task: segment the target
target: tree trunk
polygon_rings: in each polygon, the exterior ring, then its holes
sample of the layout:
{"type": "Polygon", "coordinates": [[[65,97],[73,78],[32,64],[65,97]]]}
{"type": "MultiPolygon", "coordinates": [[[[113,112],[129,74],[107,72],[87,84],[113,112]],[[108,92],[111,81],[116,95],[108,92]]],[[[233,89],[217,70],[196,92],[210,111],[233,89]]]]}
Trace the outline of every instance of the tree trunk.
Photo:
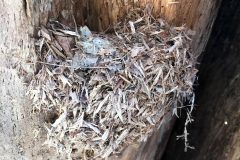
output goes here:
{"type": "MultiPolygon", "coordinates": [[[[23,0],[19,1],[11,0],[0,1],[0,20],[1,24],[0,29],[0,46],[1,50],[0,69],[0,75],[1,79],[0,84],[0,114],[4,115],[0,119],[0,130],[1,128],[0,139],[1,143],[0,152],[3,159],[51,159],[58,158],[52,151],[41,146],[45,137],[41,136],[38,138],[34,139],[33,129],[42,127],[42,118],[37,119],[31,113],[31,108],[29,101],[25,96],[25,89],[23,80],[18,77],[15,67],[20,68],[26,71],[33,71],[28,66],[18,62],[19,58],[25,60],[30,53],[34,51],[34,42],[33,38],[37,30],[40,25],[45,25],[50,18],[56,18],[63,23],[74,25],[73,16],[78,25],[88,25],[92,30],[103,31],[126,15],[131,8],[144,7],[151,4],[153,7],[153,15],[157,17],[161,16],[172,24],[177,25],[185,24],[190,28],[196,31],[192,46],[194,52],[197,56],[203,51],[207,42],[214,21],[217,14],[220,1],[216,0],[211,1],[207,0],[183,0],[179,1],[159,0],[118,0],[114,1],[106,0],[43,0],[39,1],[35,0],[23,0]]],[[[153,159],[157,151],[160,159],[166,146],[174,121],[174,117],[168,116],[163,123],[162,128],[153,135],[146,144],[142,144],[141,148],[131,146],[123,152],[122,159],[153,159]],[[125,155],[130,152],[129,156],[125,155]]],[[[38,134],[44,135],[42,132],[38,134]]]]}

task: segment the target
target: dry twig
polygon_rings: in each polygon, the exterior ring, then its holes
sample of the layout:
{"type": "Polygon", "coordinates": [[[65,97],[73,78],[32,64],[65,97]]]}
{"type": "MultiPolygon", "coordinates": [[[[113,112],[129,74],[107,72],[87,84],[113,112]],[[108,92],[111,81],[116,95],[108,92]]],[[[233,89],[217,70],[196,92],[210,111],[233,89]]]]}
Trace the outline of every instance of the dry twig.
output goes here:
{"type": "MultiPolygon", "coordinates": [[[[138,11],[134,11],[126,18],[125,22],[119,23],[115,28],[116,35],[106,34],[103,35],[91,33],[86,26],[81,28],[79,32],[67,30],[63,28],[58,28],[57,22],[51,22],[50,28],[41,30],[41,35],[38,42],[38,61],[34,61],[41,64],[38,72],[33,78],[29,87],[29,94],[33,100],[33,107],[44,112],[51,110],[58,112],[59,116],[57,120],[52,124],[48,124],[48,137],[46,144],[55,147],[58,152],[70,155],[72,151],[77,149],[82,158],[90,159],[100,157],[105,158],[111,154],[120,152],[125,146],[145,140],[152,132],[154,128],[159,126],[163,115],[170,109],[177,115],[177,108],[183,106],[186,101],[192,101],[194,97],[193,90],[193,85],[197,71],[195,67],[196,60],[193,56],[189,47],[191,35],[188,35],[188,30],[184,27],[173,28],[168,26],[162,19],[154,19],[148,14],[144,14],[138,11]],[[68,55],[63,48],[57,46],[64,46],[65,45],[55,43],[55,37],[61,37],[59,42],[63,42],[65,36],[67,41],[71,36],[75,41],[75,46],[68,55]]],[[[190,117],[186,124],[192,119],[190,117]]]]}

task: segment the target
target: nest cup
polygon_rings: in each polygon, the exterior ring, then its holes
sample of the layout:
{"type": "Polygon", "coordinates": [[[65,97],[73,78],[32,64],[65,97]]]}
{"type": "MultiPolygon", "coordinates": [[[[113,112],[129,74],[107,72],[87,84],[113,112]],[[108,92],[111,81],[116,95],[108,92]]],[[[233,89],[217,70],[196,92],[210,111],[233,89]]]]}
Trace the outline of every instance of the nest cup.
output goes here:
{"type": "MultiPolygon", "coordinates": [[[[165,115],[170,112],[174,116],[178,116],[179,108],[186,107],[185,103],[189,102],[191,106],[187,111],[190,115],[194,102],[193,82],[194,83],[197,71],[195,67],[196,59],[191,52],[190,46],[191,42],[192,32],[183,26],[179,27],[170,27],[162,18],[155,19],[150,14],[143,12],[134,10],[121,22],[114,26],[114,33],[109,34],[97,33],[91,32],[86,25],[78,28],[70,28],[56,21],[50,21],[47,27],[43,27],[39,32],[39,38],[36,43],[36,55],[37,59],[33,62],[38,64],[38,68],[30,83],[28,94],[32,97],[34,110],[40,111],[38,113],[53,112],[58,114],[57,118],[51,123],[46,123],[47,137],[45,144],[55,148],[61,154],[67,155],[71,159],[75,153],[79,158],[91,159],[96,158],[106,158],[114,154],[120,153],[126,147],[133,144],[139,144],[147,139],[155,129],[159,128],[165,115]]],[[[185,147],[190,147],[187,142],[186,131],[184,135],[185,141],[185,147]]],[[[187,122],[191,122],[190,116],[187,122]]]]}

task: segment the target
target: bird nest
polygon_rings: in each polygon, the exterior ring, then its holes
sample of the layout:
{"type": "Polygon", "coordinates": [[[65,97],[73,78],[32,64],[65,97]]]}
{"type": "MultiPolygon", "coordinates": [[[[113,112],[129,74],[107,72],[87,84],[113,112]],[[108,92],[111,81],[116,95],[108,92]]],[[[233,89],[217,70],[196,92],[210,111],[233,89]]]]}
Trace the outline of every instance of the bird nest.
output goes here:
{"type": "Polygon", "coordinates": [[[135,10],[123,21],[114,26],[114,33],[93,33],[85,26],[78,28],[72,29],[56,21],[50,21],[47,27],[43,27],[39,32],[39,38],[36,44],[36,50],[37,60],[33,61],[36,67],[36,73],[32,78],[29,88],[28,93],[32,97],[34,110],[40,113],[50,112],[57,113],[56,119],[51,123],[46,123],[47,137],[45,144],[55,148],[60,154],[67,154],[70,158],[72,152],[77,150],[79,154],[79,158],[91,159],[96,158],[104,158],[108,157],[112,154],[118,153],[125,147],[134,143],[145,142],[153,130],[159,127],[164,116],[168,111],[178,116],[178,108],[183,108],[186,102],[193,104],[194,99],[193,86],[197,71],[195,67],[196,59],[191,52],[190,47],[192,32],[183,26],[179,27],[171,27],[161,19],[155,19],[151,15],[141,12],[135,10]]]}

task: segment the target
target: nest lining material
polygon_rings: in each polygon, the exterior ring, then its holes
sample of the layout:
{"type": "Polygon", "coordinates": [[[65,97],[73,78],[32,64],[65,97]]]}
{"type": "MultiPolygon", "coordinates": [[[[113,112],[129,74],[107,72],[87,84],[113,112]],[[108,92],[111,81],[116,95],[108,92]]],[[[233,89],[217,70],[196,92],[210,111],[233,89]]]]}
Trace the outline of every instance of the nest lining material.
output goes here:
{"type": "Polygon", "coordinates": [[[50,21],[46,28],[42,28],[39,32],[39,38],[36,45],[38,60],[35,62],[38,69],[31,81],[28,93],[33,100],[34,109],[43,112],[57,112],[59,116],[52,124],[45,124],[48,133],[46,143],[50,146],[56,148],[59,153],[66,154],[70,157],[73,150],[77,149],[80,154],[80,158],[90,159],[100,157],[104,158],[108,157],[112,154],[118,153],[125,147],[134,143],[145,141],[155,128],[158,128],[166,112],[171,112],[178,116],[178,108],[182,108],[186,101],[192,102],[194,97],[193,86],[197,71],[195,67],[196,59],[191,52],[189,46],[191,42],[192,32],[184,27],[171,27],[161,19],[154,19],[151,15],[134,11],[123,21],[114,27],[115,34],[107,34],[93,33],[85,26],[80,28],[72,29],[56,21],[50,21]]]}

